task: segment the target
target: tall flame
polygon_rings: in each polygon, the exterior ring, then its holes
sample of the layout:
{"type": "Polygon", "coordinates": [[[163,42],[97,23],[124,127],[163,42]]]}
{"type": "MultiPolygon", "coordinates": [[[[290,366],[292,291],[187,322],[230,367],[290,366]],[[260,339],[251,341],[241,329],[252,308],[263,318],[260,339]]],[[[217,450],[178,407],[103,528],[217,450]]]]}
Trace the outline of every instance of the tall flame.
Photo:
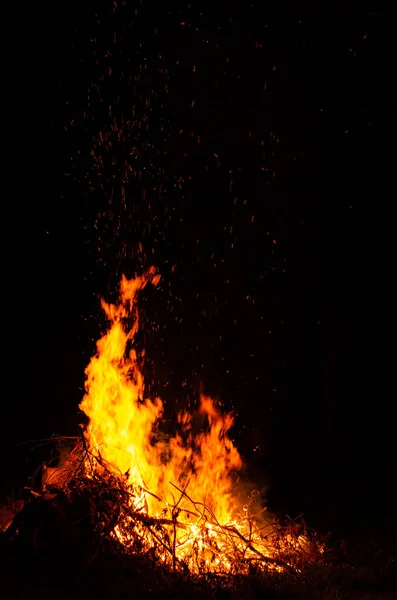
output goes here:
{"type": "MultiPolygon", "coordinates": [[[[145,398],[144,378],[139,367],[138,354],[132,345],[139,327],[138,294],[149,282],[156,286],[160,278],[152,267],[143,276],[130,280],[123,277],[120,286],[119,304],[115,305],[102,301],[102,305],[110,324],[108,331],[97,343],[97,353],[91,360],[86,370],[86,392],[80,407],[89,418],[86,436],[88,445],[108,463],[114,471],[126,476],[131,484],[137,486],[142,490],[141,501],[150,515],[158,517],[165,504],[175,505],[176,487],[209,508],[223,525],[230,522],[237,507],[233,493],[234,474],[242,467],[242,460],[228,433],[233,424],[233,416],[219,412],[212,398],[202,395],[198,412],[207,425],[197,434],[193,434],[194,416],[186,412],[178,414],[179,432],[166,442],[154,441],[154,427],[163,414],[163,404],[160,398],[153,399],[145,398]]],[[[179,498],[178,507],[184,509],[185,498],[179,498]]]]}
{"type": "Polygon", "coordinates": [[[232,415],[221,413],[211,398],[201,395],[197,415],[182,411],[177,417],[178,433],[166,441],[159,441],[156,427],[164,413],[162,400],[146,398],[144,380],[134,342],[139,327],[138,294],[149,282],[157,286],[159,276],[152,267],[143,276],[130,280],[123,277],[120,284],[119,302],[115,305],[101,302],[109,322],[108,332],[97,341],[97,350],[86,370],[86,392],[80,407],[90,419],[85,434],[87,450],[83,470],[87,481],[116,483],[116,489],[122,492],[122,504],[117,504],[116,521],[111,517],[111,534],[128,552],[155,551],[165,564],[175,569],[181,567],[197,574],[203,573],[248,572],[253,563],[262,569],[283,570],[286,565],[299,570],[302,560],[316,560],[323,552],[323,545],[294,530],[281,532],[273,528],[269,520],[261,516],[265,508],[256,513],[254,492],[242,507],[234,490],[235,475],[242,468],[242,460],[229,435],[233,422],[232,415]],[[202,428],[197,433],[196,416],[202,428]]]}

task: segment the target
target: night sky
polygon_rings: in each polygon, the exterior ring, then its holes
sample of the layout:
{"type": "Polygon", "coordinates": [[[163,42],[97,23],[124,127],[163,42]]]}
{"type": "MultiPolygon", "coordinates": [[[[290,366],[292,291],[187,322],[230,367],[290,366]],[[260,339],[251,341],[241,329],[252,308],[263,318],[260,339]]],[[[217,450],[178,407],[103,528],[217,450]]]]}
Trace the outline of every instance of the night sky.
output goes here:
{"type": "Polygon", "coordinates": [[[308,8],[302,4],[247,2],[105,2],[55,3],[10,21],[15,30],[6,77],[3,154],[3,266],[3,342],[6,359],[3,378],[3,487],[29,469],[26,446],[14,445],[55,434],[74,435],[82,418],[77,408],[83,394],[84,369],[106,324],[100,309],[99,297],[114,301],[121,273],[131,276],[154,264],[163,276],[157,291],[148,289],[142,300],[148,394],[159,394],[166,403],[167,428],[178,410],[196,402],[200,385],[237,414],[233,436],[258,486],[271,481],[271,501],[283,510],[303,510],[309,514],[370,514],[392,506],[393,432],[390,406],[394,393],[386,386],[388,318],[382,272],[388,253],[385,222],[393,194],[388,188],[390,123],[395,112],[389,92],[387,15],[360,2],[323,4],[308,8]]]}

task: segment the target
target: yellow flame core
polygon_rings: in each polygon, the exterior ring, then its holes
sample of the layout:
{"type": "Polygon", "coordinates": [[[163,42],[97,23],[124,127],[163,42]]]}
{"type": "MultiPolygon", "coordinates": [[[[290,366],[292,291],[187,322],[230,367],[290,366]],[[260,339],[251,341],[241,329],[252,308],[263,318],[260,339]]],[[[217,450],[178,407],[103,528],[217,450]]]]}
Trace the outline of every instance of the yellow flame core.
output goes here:
{"type": "MultiPolygon", "coordinates": [[[[158,516],[165,505],[174,506],[178,501],[178,509],[188,511],[188,502],[185,497],[181,498],[175,485],[196,501],[208,507],[222,524],[232,523],[234,511],[239,507],[233,496],[233,474],[241,468],[242,460],[228,433],[233,424],[233,417],[229,414],[224,415],[217,409],[213,400],[201,395],[199,413],[206,420],[207,426],[195,436],[192,431],[193,422],[192,415],[185,412],[178,416],[180,433],[166,442],[153,441],[154,426],[163,414],[163,402],[158,398],[152,400],[145,397],[144,379],[138,364],[136,351],[132,347],[139,325],[139,313],[137,305],[137,294],[150,282],[156,286],[160,278],[152,267],[141,277],[130,280],[123,277],[120,286],[120,300],[116,306],[102,301],[102,305],[110,324],[108,331],[97,343],[97,353],[91,360],[86,370],[86,393],[79,408],[90,418],[85,436],[90,449],[100,455],[116,473],[126,474],[130,483],[150,491],[144,495],[145,508],[151,516],[158,516]]],[[[197,522],[197,518],[191,518],[191,525],[197,522]]]]}

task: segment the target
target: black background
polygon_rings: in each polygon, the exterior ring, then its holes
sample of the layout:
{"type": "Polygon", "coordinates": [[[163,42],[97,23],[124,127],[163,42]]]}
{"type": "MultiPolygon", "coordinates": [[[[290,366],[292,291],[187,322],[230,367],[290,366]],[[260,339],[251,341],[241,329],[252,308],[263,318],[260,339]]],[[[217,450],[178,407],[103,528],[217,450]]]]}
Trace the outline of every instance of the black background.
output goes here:
{"type": "Polygon", "coordinates": [[[163,275],[162,286],[142,299],[146,320],[158,322],[159,331],[146,334],[148,392],[164,397],[170,422],[178,409],[194,403],[200,383],[237,413],[233,436],[259,486],[270,480],[270,503],[279,510],[300,511],[332,523],[346,513],[349,524],[393,511],[394,426],[392,420],[393,388],[388,387],[390,331],[386,263],[392,239],[388,232],[394,194],[387,184],[391,161],[388,149],[394,110],[389,92],[387,15],[362,3],[323,4],[319,7],[280,3],[274,8],[262,8],[260,3],[175,3],[171,8],[153,3],[102,3],[56,3],[9,19],[9,51],[4,77],[3,144],[3,308],[2,489],[6,489],[28,472],[34,459],[21,442],[57,433],[74,434],[81,419],[77,406],[83,395],[84,371],[103,325],[98,296],[113,297],[121,271],[129,275],[153,262],[163,275]],[[143,100],[154,91],[149,131],[114,146],[120,161],[114,166],[107,162],[99,178],[90,159],[91,140],[108,127],[105,105],[112,104],[114,114],[127,113],[134,96],[141,119],[147,114],[143,100]],[[139,167],[149,167],[142,181],[128,186],[126,210],[120,210],[118,179],[120,162],[133,143],[142,147],[148,139],[154,148],[141,150],[139,167]],[[112,189],[122,223],[116,233],[108,202],[112,189]],[[149,67],[139,83],[131,83],[145,57],[149,67]],[[100,87],[87,108],[87,91],[92,81],[100,87]],[[169,195],[158,196],[152,188],[161,183],[169,195]],[[136,256],[137,243],[142,242],[144,259],[136,256]],[[160,118],[164,118],[166,142],[160,132],[160,118]],[[176,218],[167,223],[166,205],[176,218]],[[179,176],[182,182],[180,191],[172,186],[179,176]],[[100,81],[111,65],[114,74],[100,81]]]}

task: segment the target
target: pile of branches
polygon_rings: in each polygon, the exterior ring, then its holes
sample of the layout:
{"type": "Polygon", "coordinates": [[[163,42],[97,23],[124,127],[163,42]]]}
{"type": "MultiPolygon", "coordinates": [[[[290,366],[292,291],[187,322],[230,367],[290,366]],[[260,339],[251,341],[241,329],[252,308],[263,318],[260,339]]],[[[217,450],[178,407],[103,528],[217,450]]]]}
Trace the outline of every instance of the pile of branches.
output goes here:
{"type": "MultiPolygon", "coordinates": [[[[6,531],[8,541],[15,543],[24,538],[24,545],[46,559],[54,554],[54,546],[69,554],[82,572],[88,569],[104,551],[120,558],[135,557],[169,572],[177,573],[186,578],[204,580],[209,577],[224,581],[237,577],[263,573],[298,572],[310,565],[319,565],[325,562],[324,543],[317,533],[309,530],[301,519],[269,522],[260,514],[244,513],[244,529],[235,524],[220,524],[209,506],[189,496],[187,484],[183,488],[171,482],[174,500],[172,505],[164,502],[164,509],[159,517],[150,516],[147,511],[147,498],[151,495],[161,502],[160,498],[140,486],[131,484],[127,474],[117,473],[113,467],[105,462],[99,452],[91,452],[83,437],[78,440],[59,468],[42,465],[46,478],[42,485],[26,489],[30,497],[6,531]]],[[[56,443],[62,445],[64,438],[57,438],[56,443]]]]}

